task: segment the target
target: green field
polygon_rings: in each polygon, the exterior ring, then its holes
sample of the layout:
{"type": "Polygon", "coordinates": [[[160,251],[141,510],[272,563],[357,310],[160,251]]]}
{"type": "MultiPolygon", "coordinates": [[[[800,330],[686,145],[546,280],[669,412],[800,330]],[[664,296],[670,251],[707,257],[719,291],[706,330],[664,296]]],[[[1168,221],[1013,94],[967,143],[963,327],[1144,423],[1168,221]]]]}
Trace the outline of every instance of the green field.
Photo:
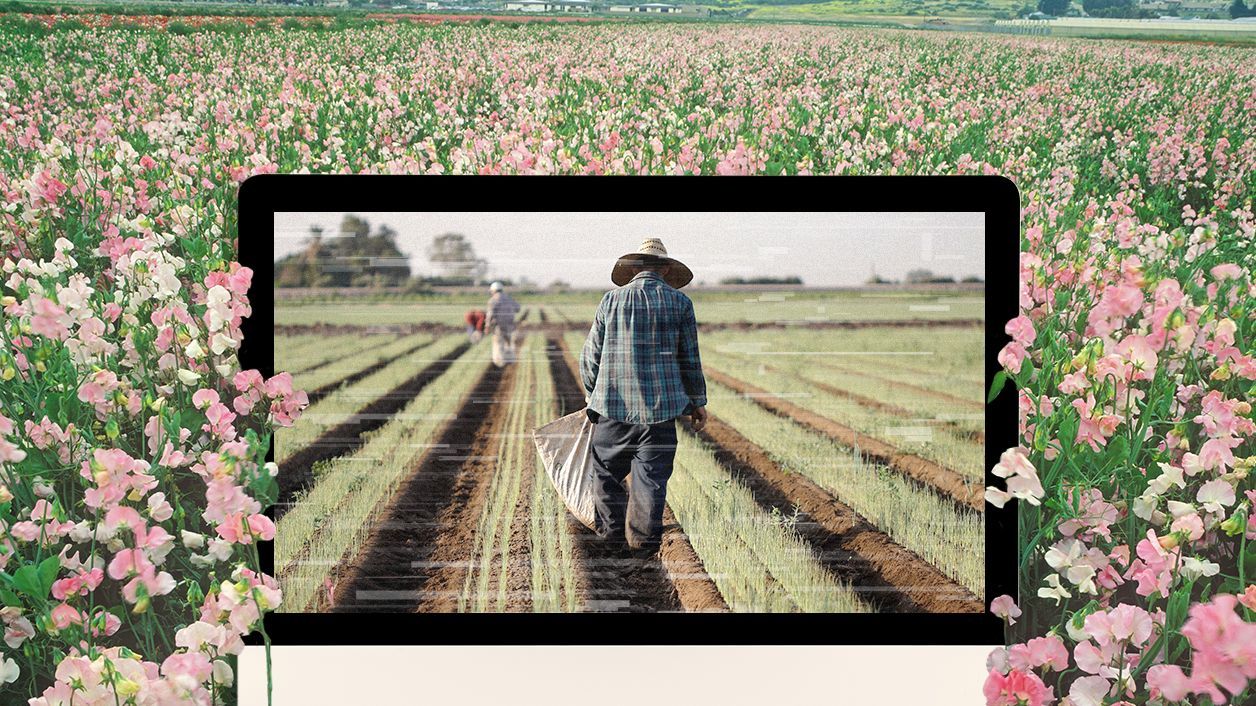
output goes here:
{"type": "Polygon", "coordinates": [[[486,305],[482,293],[287,292],[276,307],[276,363],[299,370],[296,381],[321,393],[297,424],[276,436],[282,490],[275,564],[293,610],[543,611],[720,610],[760,612],[977,611],[983,594],[982,512],[973,489],[982,486],[983,292],[971,287],[947,290],[693,289],[714,431],[683,430],[667,504],[672,512],[653,580],[619,572],[569,517],[541,468],[530,438],[533,429],[585,403],[576,365],[601,291],[517,292],[524,312],[517,364],[500,369],[487,363],[488,339],[470,343],[461,326],[465,310],[486,305]]]}

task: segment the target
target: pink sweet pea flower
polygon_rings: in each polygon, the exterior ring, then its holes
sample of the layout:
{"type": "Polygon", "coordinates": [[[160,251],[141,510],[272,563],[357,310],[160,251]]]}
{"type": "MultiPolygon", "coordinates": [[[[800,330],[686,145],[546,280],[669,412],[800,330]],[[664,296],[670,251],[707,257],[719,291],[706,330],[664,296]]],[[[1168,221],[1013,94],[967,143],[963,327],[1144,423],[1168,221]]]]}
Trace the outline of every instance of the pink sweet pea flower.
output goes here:
{"type": "Polygon", "coordinates": [[[1024,346],[1016,341],[1011,341],[998,353],[997,359],[1000,364],[1013,374],[1018,374],[1022,366],[1022,362],[1025,357],[1027,352],[1024,346]]]}
{"type": "Polygon", "coordinates": [[[1037,675],[1014,669],[1004,675],[996,671],[991,671],[986,679],[983,690],[987,706],[1045,706],[1055,701],[1052,688],[1045,685],[1037,675]]]}
{"type": "Polygon", "coordinates": [[[1190,678],[1185,674],[1180,666],[1174,665],[1159,664],[1149,668],[1146,675],[1146,680],[1149,690],[1149,695],[1153,698],[1162,698],[1167,701],[1173,702],[1182,701],[1192,692],[1194,684],[1190,678]]]}
{"type": "Polygon", "coordinates": [[[1013,645],[1009,650],[1009,663],[1012,668],[1027,672],[1033,669],[1042,668],[1049,670],[1061,671],[1068,668],[1069,664],[1068,652],[1062,640],[1055,636],[1047,636],[1032,639],[1023,644],[1013,645]]]}
{"type": "Polygon", "coordinates": [[[219,402],[219,396],[216,390],[208,389],[200,389],[193,394],[192,398],[193,406],[199,409],[204,410],[219,402]]]}
{"type": "Polygon", "coordinates": [[[1010,625],[1014,625],[1016,622],[1015,618],[1019,617],[1023,613],[1011,596],[1005,594],[999,596],[992,600],[990,607],[990,612],[995,615],[1005,620],[1010,625]]]}
{"type": "Polygon", "coordinates": [[[1023,314],[1008,322],[1005,327],[1005,332],[1011,336],[1013,340],[1025,347],[1031,346],[1036,337],[1035,327],[1029,317],[1023,314]]]}
{"type": "Polygon", "coordinates": [[[1221,688],[1236,696],[1245,689],[1249,680],[1256,678],[1256,623],[1245,622],[1235,611],[1238,600],[1234,595],[1216,595],[1209,603],[1193,605],[1189,611],[1189,616],[1181,631],[1195,651],[1192,657],[1192,679],[1195,684],[1193,691],[1198,694],[1207,694],[1216,704],[1225,703],[1227,699],[1221,688]]]}

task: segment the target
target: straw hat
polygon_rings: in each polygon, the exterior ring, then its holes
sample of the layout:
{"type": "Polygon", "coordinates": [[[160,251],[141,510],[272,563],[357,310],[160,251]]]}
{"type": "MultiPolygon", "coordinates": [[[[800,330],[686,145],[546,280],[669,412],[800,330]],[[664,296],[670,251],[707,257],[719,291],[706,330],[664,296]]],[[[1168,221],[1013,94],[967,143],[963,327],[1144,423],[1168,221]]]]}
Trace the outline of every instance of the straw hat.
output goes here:
{"type": "Polygon", "coordinates": [[[683,287],[692,281],[693,273],[688,267],[679,261],[669,257],[661,240],[657,238],[646,238],[638,250],[621,256],[615,264],[611,276],[612,282],[619,287],[627,284],[639,271],[639,266],[645,263],[665,263],[670,268],[665,278],[667,284],[678,289],[683,287]]]}

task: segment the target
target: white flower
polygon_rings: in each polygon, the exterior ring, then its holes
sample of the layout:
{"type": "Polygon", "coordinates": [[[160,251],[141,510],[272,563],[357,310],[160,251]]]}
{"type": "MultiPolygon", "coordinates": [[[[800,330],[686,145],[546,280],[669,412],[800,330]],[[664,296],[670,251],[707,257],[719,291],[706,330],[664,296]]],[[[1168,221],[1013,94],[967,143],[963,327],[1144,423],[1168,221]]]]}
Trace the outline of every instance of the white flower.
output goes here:
{"type": "Polygon", "coordinates": [[[1134,499],[1132,506],[1132,511],[1135,516],[1147,521],[1156,524],[1162,524],[1153,519],[1158,513],[1157,508],[1158,506],[1159,496],[1153,493],[1150,488],[1144,494],[1134,499]]]}
{"type": "Polygon", "coordinates": [[[210,347],[213,353],[217,355],[223,354],[225,350],[233,349],[238,345],[236,341],[222,333],[218,332],[213,335],[210,340],[210,347]]]}
{"type": "Polygon", "coordinates": [[[200,378],[199,374],[187,369],[179,369],[177,372],[177,377],[184,385],[191,386],[195,385],[200,378]]]}
{"type": "Polygon", "coordinates": [[[233,544],[220,539],[214,539],[209,542],[209,548],[208,553],[219,561],[226,561],[231,558],[233,551],[233,544]]]}
{"type": "Polygon", "coordinates": [[[185,347],[185,353],[189,359],[198,360],[205,356],[205,352],[198,340],[194,339],[185,347]]]}
{"type": "Polygon", "coordinates": [[[181,539],[182,543],[186,548],[193,549],[198,549],[204,546],[205,542],[205,535],[185,530],[181,530],[181,539]]]}
{"type": "Polygon", "coordinates": [[[1094,579],[1096,575],[1096,571],[1094,567],[1086,564],[1077,564],[1069,568],[1066,575],[1069,581],[1076,586],[1080,592],[1092,594],[1098,594],[1094,579]]]}
{"type": "Polygon", "coordinates": [[[202,621],[198,621],[186,627],[177,631],[175,635],[175,642],[176,646],[185,648],[193,652],[199,650],[203,644],[215,642],[218,638],[220,631],[218,627],[202,621]]]}
{"type": "Polygon", "coordinates": [[[1192,504],[1169,500],[1167,503],[1167,507],[1172,517],[1176,519],[1196,512],[1196,507],[1192,504]]]}
{"type": "Polygon", "coordinates": [[[997,508],[1003,508],[1008,500],[1013,498],[1012,494],[993,486],[988,486],[985,491],[985,500],[997,508]]]}
{"type": "Polygon", "coordinates": [[[70,531],[69,536],[74,543],[84,543],[91,539],[93,531],[91,524],[85,520],[76,523],[70,531]]]}
{"type": "Polygon", "coordinates": [[[1159,463],[1162,473],[1154,479],[1150,481],[1148,488],[1157,495],[1167,492],[1171,486],[1175,486],[1181,489],[1185,489],[1186,485],[1183,475],[1183,469],[1164,463],[1159,463]]]}
{"type": "Polygon", "coordinates": [[[1202,560],[1196,557],[1187,557],[1183,559],[1180,571],[1185,580],[1190,581],[1195,580],[1201,577],[1209,577],[1217,575],[1220,570],[1220,565],[1206,560],[1202,560]]]}
{"type": "Polygon", "coordinates": [[[1044,557],[1049,566],[1057,571],[1063,570],[1073,565],[1082,555],[1086,546],[1078,540],[1070,538],[1058,542],[1048,549],[1044,557]]]}
{"type": "Polygon", "coordinates": [[[1071,593],[1061,586],[1058,574],[1049,574],[1045,581],[1048,586],[1038,589],[1037,595],[1041,598],[1050,599],[1054,599],[1058,607],[1062,599],[1071,597],[1071,593]]]}
{"type": "Polygon", "coordinates": [[[222,660],[215,660],[213,663],[213,681],[217,684],[226,687],[231,687],[234,681],[234,675],[232,669],[228,663],[222,660]]]}
{"type": "Polygon", "coordinates": [[[16,662],[11,658],[7,658],[0,662],[0,684],[14,683],[19,678],[20,674],[20,670],[16,662]]]}
{"type": "Polygon", "coordinates": [[[1104,700],[1111,688],[1111,683],[1103,677],[1095,676],[1078,678],[1072,684],[1069,693],[1069,701],[1072,706],[1102,706],[1104,700]]]}
{"type": "Polygon", "coordinates": [[[1217,479],[1205,483],[1198,492],[1196,498],[1207,512],[1214,513],[1222,513],[1224,507],[1233,505],[1236,499],[1234,487],[1224,480],[1217,479]]]}

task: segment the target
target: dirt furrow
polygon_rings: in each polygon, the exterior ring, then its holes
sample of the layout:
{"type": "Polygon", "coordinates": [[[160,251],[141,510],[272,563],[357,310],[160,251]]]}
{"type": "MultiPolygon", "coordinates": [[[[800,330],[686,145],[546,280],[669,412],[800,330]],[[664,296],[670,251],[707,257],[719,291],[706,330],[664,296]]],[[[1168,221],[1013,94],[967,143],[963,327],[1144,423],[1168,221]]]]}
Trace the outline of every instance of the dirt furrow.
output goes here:
{"type": "Polygon", "coordinates": [[[982,510],[984,489],[980,481],[967,479],[958,472],[917,456],[903,453],[891,445],[791,403],[768,391],[718,371],[707,368],[703,371],[707,377],[731,389],[772,412],[825,435],[843,445],[857,450],[867,461],[885,465],[952,500],[958,504],[977,510],[982,510]]]}
{"type": "MultiPolygon", "coordinates": [[[[522,476],[511,529],[508,550],[509,571],[506,582],[508,593],[506,612],[530,612],[532,608],[531,563],[532,538],[530,529],[531,517],[531,501],[535,476],[535,463],[530,463],[521,470],[522,476]]],[[[499,585],[501,580],[498,576],[490,585],[499,585]]],[[[494,567],[501,567],[499,559],[494,567]]],[[[530,438],[528,443],[531,448],[530,438]]]]}
{"type": "Polygon", "coordinates": [[[760,363],[763,369],[792,377],[827,393],[850,400],[860,406],[913,421],[920,421],[932,426],[938,426],[955,434],[972,440],[978,443],[984,443],[984,431],[963,428],[952,420],[923,417],[917,412],[880,400],[862,395],[767,364],[760,363]]]}
{"type": "Polygon", "coordinates": [[[514,367],[502,369],[490,366],[460,409],[394,496],[357,556],[350,561],[336,587],[335,610],[342,612],[403,612],[456,605],[471,537],[480,508],[472,504],[484,494],[478,491],[477,473],[486,474],[485,464],[495,463],[493,430],[500,427],[505,406],[498,405],[514,367]],[[448,551],[456,542],[451,533],[462,537],[460,554],[448,551]]]}
{"type": "Polygon", "coordinates": [[[422,349],[433,344],[437,340],[433,339],[423,342],[393,357],[378,361],[364,369],[333,382],[311,391],[307,391],[307,395],[310,405],[314,404],[341,387],[353,384],[382,369],[387,365],[397,360],[413,354],[422,349]]]}
{"type": "Polygon", "coordinates": [[[864,377],[905,393],[919,396],[923,396],[947,402],[971,411],[983,411],[986,406],[978,400],[967,399],[936,390],[906,382],[895,378],[878,375],[862,369],[847,366],[835,361],[818,361],[826,367],[843,372],[864,377]]]}
{"type": "Polygon", "coordinates": [[[726,423],[711,417],[707,427],[697,435],[713,447],[717,461],[734,477],[751,490],[760,506],[770,513],[774,508],[787,517],[799,512],[794,528],[813,547],[819,560],[837,576],[847,581],[862,599],[888,612],[980,613],[983,608],[981,600],[914,553],[898,544],[835,497],[800,474],[786,472],[765,452],[726,423]]]}
{"type": "Polygon", "coordinates": [[[490,401],[491,407],[478,413],[482,420],[465,455],[443,454],[441,458],[451,462],[463,462],[457,472],[452,496],[438,519],[439,533],[430,551],[420,563],[425,570],[422,592],[415,612],[451,613],[460,611],[459,599],[468,573],[476,568],[469,565],[479,526],[479,520],[487,502],[494,474],[499,472],[500,457],[497,452],[507,428],[507,419],[518,369],[518,365],[507,365],[499,374],[502,380],[490,401]]]}
{"type": "Polygon", "coordinates": [[[687,612],[730,612],[729,608],[707,571],[701,559],[695,552],[670,508],[665,508],[663,520],[664,528],[660,551],[660,559],[668,577],[675,587],[682,607],[687,612]]]}
{"type": "Polygon", "coordinates": [[[380,428],[402,409],[432,381],[445,372],[469,347],[469,343],[464,343],[439,360],[432,362],[414,376],[368,404],[346,421],[326,431],[308,446],[298,451],[281,463],[278,476],[279,493],[275,508],[276,518],[281,517],[291,504],[296,493],[310,486],[314,482],[313,466],[320,462],[350,453],[363,443],[363,435],[380,428]]]}

